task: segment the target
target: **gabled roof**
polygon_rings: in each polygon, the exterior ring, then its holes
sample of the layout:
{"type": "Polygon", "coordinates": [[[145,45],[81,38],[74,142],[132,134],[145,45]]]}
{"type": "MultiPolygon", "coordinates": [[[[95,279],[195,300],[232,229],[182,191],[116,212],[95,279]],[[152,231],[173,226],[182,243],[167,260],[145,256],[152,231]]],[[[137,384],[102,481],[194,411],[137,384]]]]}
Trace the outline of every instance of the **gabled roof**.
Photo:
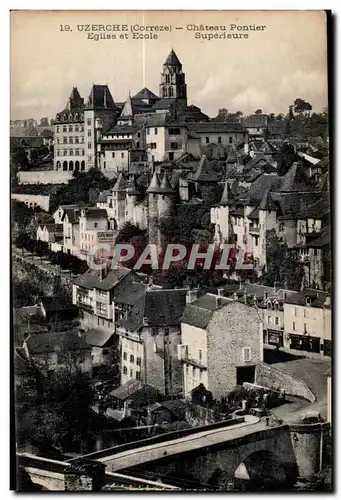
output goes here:
{"type": "Polygon", "coordinates": [[[77,277],[72,283],[83,288],[90,289],[96,288],[105,291],[110,291],[122,280],[131,272],[131,270],[123,267],[117,267],[110,270],[108,274],[101,280],[100,271],[90,270],[83,274],[77,277]]]}
{"type": "Polygon", "coordinates": [[[143,89],[138,92],[134,97],[133,95],[133,99],[159,99],[159,97],[157,96],[151,91],[147,88],[145,86],[143,89]]]}
{"type": "Polygon", "coordinates": [[[176,54],[172,48],[164,64],[165,67],[165,65],[170,66],[176,66],[181,68],[182,66],[182,65],[176,54]]]}
{"type": "Polygon", "coordinates": [[[192,132],[197,133],[226,133],[239,131],[242,132],[246,130],[241,123],[237,122],[214,122],[188,122],[186,125],[188,129],[192,132]]]}
{"type": "Polygon", "coordinates": [[[134,114],[133,109],[132,99],[131,99],[130,95],[129,95],[125,103],[121,113],[120,117],[133,117],[134,114]]]}
{"type": "Polygon", "coordinates": [[[195,301],[187,304],[186,305],[184,312],[181,318],[181,323],[185,323],[202,329],[206,328],[212,316],[213,312],[223,306],[232,302],[232,299],[224,297],[219,297],[215,295],[209,293],[204,295],[195,301]],[[219,300],[217,303],[217,298],[219,300]]]}
{"type": "Polygon", "coordinates": [[[283,192],[304,191],[310,191],[311,187],[309,186],[308,179],[302,166],[299,162],[294,162],[284,177],[282,183],[280,190],[283,192]]]}
{"type": "Polygon", "coordinates": [[[173,194],[175,193],[174,189],[171,186],[169,182],[167,174],[165,172],[161,181],[160,186],[160,192],[164,193],[173,194]]]}
{"type": "Polygon", "coordinates": [[[123,177],[122,173],[120,173],[112,190],[114,192],[119,192],[126,191],[127,185],[128,187],[127,180],[123,177]]]}
{"type": "Polygon", "coordinates": [[[103,108],[107,109],[108,108],[115,108],[115,104],[109,89],[107,85],[93,85],[91,90],[89,96],[86,106],[89,109],[103,108]]]}
{"type": "Polygon", "coordinates": [[[95,207],[88,207],[82,210],[84,210],[84,217],[87,219],[106,219],[108,216],[106,209],[95,207]]]}
{"type": "Polygon", "coordinates": [[[127,319],[119,320],[117,324],[131,331],[136,331],[143,327],[145,318],[149,326],[172,326],[179,325],[182,314],[186,304],[186,296],[187,290],[183,289],[154,289],[150,288],[146,292],[136,303],[129,315],[127,319]]]}
{"type": "Polygon", "coordinates": [[[248,196],[248,204],[252,206],[258,206],[262,200],[265,193],[268,189],[275,190],[279,188],[283,180],[284,179],[276,174],[266,174],[264,173],[258,177],[253,183],[250,188],[248,196]]]}
{"type": "Polygon", "coordinates": [[[266,127],[267,125],[267,115],[265,114],[254,114],[247,117],[243,120],[243,123],[244,127],[251,128],[255,128],[266,127]]]}
{"type": "Polygon", "coordinates": [[[115,335],[113,331],[106,331],[94,328],[93,329],[87,330],[85,334],[87,344],[94,347],[103,347],[107,344],[111,343],[112,338],[115,335]]]}
{"type": "Polygon", "coordinates": [[[190,175],[190,179],[193,181],[198,182],[218,182],[218,178],[214,172],[210,163],[205,155],[204,154],[201,158],[199,165],[197,169],[194,173],[190,175]]]}

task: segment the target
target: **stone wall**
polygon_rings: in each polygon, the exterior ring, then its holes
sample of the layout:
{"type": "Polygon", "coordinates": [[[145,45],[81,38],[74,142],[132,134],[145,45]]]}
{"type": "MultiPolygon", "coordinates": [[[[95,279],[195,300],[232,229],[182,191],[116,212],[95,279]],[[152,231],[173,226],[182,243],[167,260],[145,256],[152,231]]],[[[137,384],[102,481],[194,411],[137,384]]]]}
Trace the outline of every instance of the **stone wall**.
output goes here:
{"type": "Polygon", "coordinates": [[[30,194],[12,193],[10,198],[24,203],[28,206],[34,208],[38,206],[47,212],[49,211],[50,203],[50,195],[40,195],[30,194]]]}
{"type": "Polygon", "coordinates": [[[219,421],[226,420],[226,415],[225,415],[214,410],[190,403],[186,403],[186,407],[185,418],[188,423],[194,427],[199,426],[212,424],[219,421]]]}
{"type": "Polygon", "coordinates": [[[48,171],[22,171],[18,172],[18,183],[21,184],[67,184],[73,177],[73,171],[54,171],[56,170],[48,171]]]}
{"type": "Polygon", "coordinates": [[[308,387],[305,382],[277,368],[272,365],[268,365],[264,363],[260,363],[256,366],[255,375],[255,384],[277,391],[283,389],[287,395],[301,397],[312,402],[316,402],[316,397],[308,387]]]}

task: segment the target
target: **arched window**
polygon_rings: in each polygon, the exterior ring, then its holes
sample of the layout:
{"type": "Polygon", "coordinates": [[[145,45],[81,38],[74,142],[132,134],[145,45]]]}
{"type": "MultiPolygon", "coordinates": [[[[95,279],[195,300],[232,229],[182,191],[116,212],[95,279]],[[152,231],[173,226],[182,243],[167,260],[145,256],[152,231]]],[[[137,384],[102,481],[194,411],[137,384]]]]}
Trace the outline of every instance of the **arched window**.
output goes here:
{"type": "Polygon", "coordinates": [[[63,120],[66,121],[67,120],[67,116],[65,113],[63,116],[63,120]]]}
{"type": "Polygon", "coordinates": [[[73,149],[69,149],[69,155],[72,156],[73,154],[73,149]]]}
{"type": "Polygon", "coordinates": [[[170,87],[169,90],[169,97],[173,97],[173,87],[170,87]]]}
{"type": "Polygon", "coordinates": [[[73,165],[74,167],[73,162],[74,161],[70,161],[69,164],[69,170],[72,171],[73,169],[73,165]]]}
{"type": "Polygon", "coordinates": [[[163,88],[163,97],[167,97],[167,88],[163,88]]]}
{"type": "Polygon", "coordinates": [[[58,171],[61,167],[61,165],[60,161],[57,161],[56,166],[58,171]]]}
{"type": "Polygon", "coordinates": [[[85,169],[85,163],[84,159],[81,163],[81,170],[84,171],[85,169]]]}
{"type": "Polygon", "coordinates": [[[77,170],[77,172],[80,168],[80,164],[78,160],[75,162],[75,170],[77,170]]]}
{"type": "Polygon", "coordinates": [[[63,127],[63,132],[67,132],[67,127],[65,124],[63,127]]]}
{"type": "Polygon", "coordinates": [[[63,164],[63,170],[66,171],[68,166],[67,161],[64,161],[63,164]]]}
{"type": "Polygon", "coordinates": [[[270,300],[267,302],[267,309],[270,309],[268,310],[272,309],[272,304],[270,300]]]}

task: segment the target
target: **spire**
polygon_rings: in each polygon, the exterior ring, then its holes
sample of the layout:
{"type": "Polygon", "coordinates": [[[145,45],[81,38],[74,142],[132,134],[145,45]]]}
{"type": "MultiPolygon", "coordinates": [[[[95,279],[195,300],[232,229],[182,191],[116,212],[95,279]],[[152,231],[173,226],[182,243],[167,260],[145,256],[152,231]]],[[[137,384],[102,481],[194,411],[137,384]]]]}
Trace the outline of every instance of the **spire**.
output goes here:
{"type": "Polygon", "coordinates": [[[265,192],[261,202],[258,208],[259,210],[270,211],[275,211],[278,209],[277,208],[271,196],[270,190],[268,188],[265,192]]]}
{"type": "Polygon", "coordinates": [[[159,193],[160,191],[160,183],[157,175],[155,171],[154,172],[150,184],[147,190],[145,191],[148,193],[159,193]]]}
{"type": "Polygon", "coordinates": [[[221,205],[228,205],[228,183],[229,182],[225,181],[224,188],[221,199],[220,204],[221,205]]]}
{"type": "Polygon", "coordinates": [[[125,103],[122,111],[120,117],[133,117],[133,107],[130,91],[127,99],[125,103]]]}
{"type": "Polygon", "coordinates": [[[163,177],[161,181],[160,188],[160,193],[162,190],[162,193],[175,193],[174,189],[171,186],[168,179],[166,172],[165,172],[163,177]]]}
{"type": "Polygon", "coordinates": [[[177,66],[181,68],[182,66],[182,65],[176,54],[172,48],[164,64],[165,67],[165,65],[170,66],[177,66]]]}

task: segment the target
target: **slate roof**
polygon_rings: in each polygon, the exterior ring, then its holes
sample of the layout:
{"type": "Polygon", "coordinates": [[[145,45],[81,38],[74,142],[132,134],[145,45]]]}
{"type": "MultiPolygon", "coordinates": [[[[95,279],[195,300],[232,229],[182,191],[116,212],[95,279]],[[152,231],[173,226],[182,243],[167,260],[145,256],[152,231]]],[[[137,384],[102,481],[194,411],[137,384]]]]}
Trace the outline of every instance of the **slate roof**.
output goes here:
{"type": "Polygon", "coordinates": [[[181,68],[182,66],[182,65],[176,54],[172,48],[171,50],[164,64],[164,65],[171,66],[177,66],[181,68]]]}
{"type": "Polygon", "coordinates": [[[50,233],[54,232],[57,233],[63,233],[63,224],[58,224],[50,223],[52,224],[46,223],[48,224],[39,224],[42,228],[46,228],[50,233]]]}
{"type": "Polygon", "coordinates": [[[108,216],[106,209],[101,208],[97,207],[88,207],[84,209],[85,214],[84,216],[88,219],[106,219],[108,216]]]}
{"type": "Polygon", "coordinates": [[[86,106],[86,108],[91,109],[98,109],[105,108],[103,109],[111,108],[115,108],[115,104],[109,89],[107,85],[96,85],[94,84],[90,92],[86,106]]]}
{"type": "Polygon", "coordinates": [[[206,328],[212,316],[213,311],[227,304],[232,302],[232,300],[228,298],[224,297],[220,297],[221,303],[218,307],[217,304],[217,300],[218,296],[210,294],[205,294],[195,301],[187,304],[186,305],[184,312],[181,318],[181,323],[185,323],[202,329],[206,328]]]}
{"type": "Polygon", "coordinates": [[[115,336],[114,332],[100,330],[100,329],[93,328],[85,332],[86,339],[86,343],[91,346],[98,347],[103,347],[110,342],[111,339],[115,336]]]}
{"type": "Polygon", "coordinates": [[[148,88],[144,87],[143,89],[139,91],[136,95],[133,96],[133,99],[158,99],[160,98],[151,91],[148,88]]]}
{"type": "Polygon", "coordinates": [[[319,195],[319,193],[305,192],[274,192],[270,194],[272,199],[278,207],[278,220],[293,219],[299,219],[302,212],[304,212],[319,195]]]}
{"type": "Polygon", "coordinates": [[[280,190],[283,192],[290,192],[297,191],[295,192],[304,191],[311,191],[311,188],[308,183],[308,179],[302,166],[299,162],[294,162],[288,171],[285,175],[282,182],[280,190]]]}
{"type": "MultiPolygon", "coordinates": [[[[118,124],[108,129],[103,135],[104,137],[107,136],[115,134],[132,134],[132,135],[136,133],[143,128],[143,123],[139,123],[141,124],[137,124],[129,125],[130,124],[118,125],[118,124]]],[[[103,139],[99,142],[106,144],[109,140],[103,139]]]]}
{"type": "Polygon", "coordinates": [[[268,188],[266,192],[265,192],[261,202],[258,208],[260,210],[272,211],[276,211],[277,210],[277,206],[273,200],[270,192],[268,188]]]}
{"type": "Polygon", "coordinates": [[[115,288],[113,293],[114,295],[114,299],[115,303],[130,305],[134,305],[138,299],[140,299],[146,292],[149,286],[145,283],[139,282],[131,282],[127,283],[126,280],[122,280],[115,288]]]}
{"type": "Polygon", "coordinates": [[[267,125],[267,115],[265,114],[252,114],[244,119],[243,122],[244,127],[251,128],[257,128],[266,127],[267,125]]]}
{"type": "Polygon", "coordinates": [[[255,220],[259,220],[259,210],[260,209],[256,208],[248,215],[248,219],[255,220]]]}
{"type": "Polygon", "coordinates": [[[146,191],[146,193],[159,193],[160,191],[160,183],[159,178],[156,172],[154,171],[151,181],[146,191]]]}
{"type": "Polygon", "coordinates": [[[323,197],[312,203],[307,207],[300,212],[299,217],[300,218],[309,218],[320,219],[330,212],[330,206],[329,201],[327,197],[323,197]]]}
{"type": "Polygon", "coordinates": [[[266,174],[264,173],[256,179],[250,188],[248,195],[248,200],[251,206],[254,205],[258,206],[258,205],[262,200],[265,193],[268,189],[273,190],[277,189],[280,187],[283,178],[275,174],[266,174]]]}
{"type": "Polygon", "coordinates": [[[157,393],[157,391],[152,385],[148,384],[142,384],[142,382],[137,380],[130,380],[119,387],[111,392],[110,391],[110,395],[115,398],[123,401],[127,399],[136,393],[142,390],[151,393],[149,392],[157,393]]]}
{"type": "Polygon", "coordinates": [[[127,187],[128,187],[128,183],[127,181],[122,174],[121,172],[118,177],[112,190],[113,192],[117,192],[126,191],[127,187]]]}
{"type": "Polygon", "coordinates": [[[237,131],[242,132],[246,129],[238,122],[214,122],[190,122],[186,124],[187,127],[190,132],[199,133],[222,133],[235,132],[237,131]]]}
{"type": "Polygon", "coordinates": [[[183,289],[169,289],[171,290],[161,289],[156,290],[150,289],[136,302],[127,319],[119,320],[117,324],[132,331],[139,330],[143,325],[143,318],[147,319],[149,326],[166,326],[179,325],[181,316],[186,304],[186,296],[187,290],[183,289]]]}
{"type": "Polygon", "coordinates": [[[152,108],[155,110],[169,109],[171,107],[176,105],[177,99],[163,98],[165,99],[160,99],[154,103],[152,108]]]}
{"type": "Polygon", "coordinates": [[[330,247],[331,243],[331,239],[330,226],[325,226],[327,227],[324,227],[316,238],[311,240],[307,242],[307,246],[313,248],[317,248],[330,247]]]}
{"type": "MultiPolygon", "coordinates": [[[[304,306],[308,305],[307,304],[307,297],[310,298],[310,302],[309,306],[311,307],[320,308],[324,307],[325,301],[330,295],[329,293],[317,290],[306,289],[301,292],[291,293],[287,293],[285,302],[289,304],[304,306]]],[[[325,306],[329,308],[331,306],[325,306]]]]}
{"type": "Polygon", "coordinates": [[[100,192],[99,196],[97,200],[98,203],[106,203],[107,201],[107,197],[111,194],[109,190],[105,190],[101,192],[100,192]]]}
{"type": "Polygon", "coordinates": [[[84,334],[81,334],[75,331],[68,331],[64,332],[57,332],[39,333],[29,336],[25,341],[30,354],[42,354],[52,352],[63,352],[75,350],[86,350],[90,348],[86,342],[84,334]]]}
{"type": "Polygon", "coordinates": [[[199,165],[196,171],[189,176],[189,177],[192,181],[199,182],[218,182],[218,178],[214,172],[210,163],[205,155],[204,154],[201,158],[199,165]]]}
{"type": "Polygon", "coordinates": [[[173,194],[175,194],[175,192],[173,188],[171,186],[166,173],[164,173],[163,177],[160,184],[160,189],[158,190],[162,193],[173,194]]]}
{"type": "Polygon", "coordinates": [[[73,282],[74,284],[87,289],[92,289],[94,288],[106,291],[112,290],[115,286],[131,272],[131,270],[123,267],[118,267],[114,269],[111,269],[107,275],[101,280],[99,271],[91,270],[88,271],[82,275],[78,276],[73,282]]]}
{"type": "Polygon", "coordinates": [[[64,212],[62,218],[62,222],[67,214],[69,223],[78,223],[78,221],[80,214],[80,207],[76,207],[78,208],[64,208],[64,212]]]}
{"type": "Polygon", "coordinates": [[[138,195],[140,194],[140,190],[138,184],[137,184],[135,176],[131,176],[127,184],[126,192],[130,195],[138,195]]]}
{"type": "Polygon", "coordinates": [[[224,185],[224,187],[222,195],[220,202],[220,205],[225,206],[223,205],[228,205],[229,200],[228,193],[229,191],[228,186],[228,182],[225,182],[224,185]]]}

